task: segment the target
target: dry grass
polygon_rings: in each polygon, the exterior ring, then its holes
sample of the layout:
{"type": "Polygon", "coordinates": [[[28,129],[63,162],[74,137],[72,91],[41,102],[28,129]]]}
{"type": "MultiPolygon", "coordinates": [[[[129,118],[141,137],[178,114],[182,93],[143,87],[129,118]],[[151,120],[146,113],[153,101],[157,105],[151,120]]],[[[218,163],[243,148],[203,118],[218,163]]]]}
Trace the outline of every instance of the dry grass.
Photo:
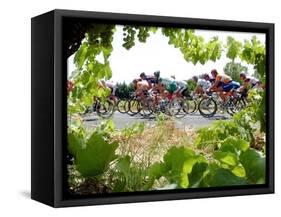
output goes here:
{"type": "Polygon", "coordinates": [[[164,155],[170,147],[175,146],[186,146],[194,148],[193,145],[196,133],[193,129],[187,129],[189,128],[181,129],[176,127],[174,121],[169,120],[157,125],[145,126],[144,130],[140,133],[133,134],[130,136],[125,136],[121,133],[117,134],[114,139],[119,141],[120,146],[118,150],[119,154],[123,155],[127,155],[131,156],[134,162],[139,163],[145,164],[146,167],[153,163],[162,160],[164,155]]]}

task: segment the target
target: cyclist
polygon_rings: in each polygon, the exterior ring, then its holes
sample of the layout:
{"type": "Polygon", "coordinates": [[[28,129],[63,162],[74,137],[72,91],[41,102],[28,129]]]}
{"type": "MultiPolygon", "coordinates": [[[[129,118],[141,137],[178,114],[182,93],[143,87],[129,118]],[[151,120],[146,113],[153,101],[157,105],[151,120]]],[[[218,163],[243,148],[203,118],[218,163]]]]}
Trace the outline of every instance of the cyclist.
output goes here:
{"type": "Polygon", "coordinates": [[[163,96],[166,97],[170,98],[172,95],[177,89],[177,84],[174,76],[171,76],[171,78],[160,78],[159,81],[163,86],[165,88],[163,96]]]}
{"type": "Polygon", "coordinates": [[[188,87],[186,82],[184,81],[176,81],[177,86],[178,88],[176,92],[176,94],[180,94],[178,95],[188,97],[190,96],[188,87]]]}
{"type": "Polygon", "coordinates": [[[111,80],[106,80],[108,81],[105,81],[106,88],[107,86],[111,91],[111,95],[115,96],[117,88],[117,83],[116,83],[111,80]]]}
{"type": "Polygon", "coordinates": [[[187,83],[183,81],[177,81],[175,75],[172,75],[171,78],[172,81],[175,82],[177,88],[175,92],[176,95],[179,96],[189,96],[187,85],[187,83]]]}
{"type": "Polygon", "coordinates": [[[209,78],[208,74],[204,74],[203,77],[205,79],[201,79],[197,77],[199,76],[193,76],[192,79],[196,84],[197,85],[194,91],[196,93],[194,94],[198,94],[201,95],[205,93],[209,90],[211,86],[211,82],[207,79],[209,78]]]}
{"type": "Polygon", "coordinates": [[[112,98],[114,102],[117,103],[118,99],[117,95],[116,97],[117,83],[116,83],[111,80],[109,80],[105,82],[106,86],[111,90],[110,96],[111,100],[112,98]]]}
{"type": "Polygon", "coordinates": [[[214,85],[213,83],[210,89],[211,90],[212,90],[219,93],[219,95],[223,101],[224,103],[229,95],[233,95],[233,90],[237,89],[240,87],[240,83],[232,80],[233,79],[229,76],[224,74],[219,74],[216,69],[213,69],[211,72],[212,75],[215,80],[214,85]]]}
{"type": "Polygon", "coordinates": [[[215,79],[210,77],[208,73],[204,73],[206,74],[203,74],[203,79],[204,79],[210,82],[212,86],[214,84],[215,80],[215,79]]]}
{"type": "Polygon", "coordinates": [[[143,71],[140,75],[140,77],[142,80],[146,80],[148,83],[150,87],[151,89],[152,87],[156,82],[156,77],[153,75],[146,75],[143,71]]]}
{"type": "Polygon", "coordinates": [[[240,90],[243,91],[243,90],[252,88],[254,89],[258,89],[262,88],[261,82],[256,78],[248,75],[245,74],[247,73],[240,73],[240,78],[243,82],[242,87],[241,85],[240,90]]]}
{"type": "Polygon", "coordinates": [[[155,83],[157,84],[159,82],[160,76],[160,71],[155,71],[154,73],[155,83]]]}
{"type": "Polygon", "coordinates": [[[148,91],[150,88],[150,86],[147,80],[143,79],[134,79],[133,82],[133,84],[135,88],[135,92],[136,96],[144,97],[147,96],[148,91]]]}
{"type": "MultiPolygon", "coordinates": [[[[113,103],[117,103],[117,99],[118,101],[116,94],[115,96],[117,88],[117,84],[112,81],[99,80],[98,85],[98,87],[105,90],[109,90],[110,91],[110,95],[107,97],[115,102],[113,103]]],[[[95,102],[96,98],[94,95],[94,100],[95,102]]]]}
{"type": "Polygon", "coordinates": [[[160,75],[160,71],[156,71],[153,76],[155,80],[154,79],[154,84],[152,88],[152,91],[154,91],[158,92],[161,96],[164,95],[165,87],[166,86],[162,83],[161,83],[160,79],[161,81],[160,75]]]}

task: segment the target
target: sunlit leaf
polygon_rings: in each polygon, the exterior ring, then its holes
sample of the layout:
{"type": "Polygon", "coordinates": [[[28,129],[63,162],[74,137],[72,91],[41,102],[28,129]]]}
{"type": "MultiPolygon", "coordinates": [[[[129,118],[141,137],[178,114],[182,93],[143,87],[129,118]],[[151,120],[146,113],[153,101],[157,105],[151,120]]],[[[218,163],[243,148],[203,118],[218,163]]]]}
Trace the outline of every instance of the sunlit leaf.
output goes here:
{"type": "Polygon", "coordinates": [[[253,183],[258,183],[260,184],[265,183],[265,178],[266,166],[265,157],[259,152],[253,149],[248,149],[247,151],[242,153],[240,157],[240,160],[242,164],[245,169],[248,180],[252,182],[253,183]]]}

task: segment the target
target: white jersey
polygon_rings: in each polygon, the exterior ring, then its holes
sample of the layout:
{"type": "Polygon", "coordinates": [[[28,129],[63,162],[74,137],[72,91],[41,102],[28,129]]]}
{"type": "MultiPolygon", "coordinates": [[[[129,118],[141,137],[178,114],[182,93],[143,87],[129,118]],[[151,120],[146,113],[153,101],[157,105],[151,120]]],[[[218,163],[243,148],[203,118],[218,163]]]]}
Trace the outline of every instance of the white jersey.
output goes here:
{"type": "Polygon", "coordinates": [[[112,88],[117,85],[117,84],[111,81],[107,81],[109,80],[105,81],[106,86],[110,88],[112,88]]]}
{"type": "Polygon", "coordinates": [[[252,85],[253,86],[255,86],[259,81],[259,80],[253,77],[249,76],[247,76],[247,79],[246,77],[248,83],[252,85]]]}
{"type": "Polygon", "coordinates": [[[177,86],[181,89],[188,87],[187,86],[186,82],[181,81],[177,81],[177,86]]]}
{"type": "Polygon", "coordinates": [[[111,89],[112,89],[112,95],[115,95],[117,87],[117,84],[111,81],[105,81],[106,86],[111,89]]]}
{"type": "Polygon", "coordinates": [[[211,83],[208,81],[204,79],[198,79],[197,85],[201,87],[204,91],[206,91],[211,87],[211,83]]]}

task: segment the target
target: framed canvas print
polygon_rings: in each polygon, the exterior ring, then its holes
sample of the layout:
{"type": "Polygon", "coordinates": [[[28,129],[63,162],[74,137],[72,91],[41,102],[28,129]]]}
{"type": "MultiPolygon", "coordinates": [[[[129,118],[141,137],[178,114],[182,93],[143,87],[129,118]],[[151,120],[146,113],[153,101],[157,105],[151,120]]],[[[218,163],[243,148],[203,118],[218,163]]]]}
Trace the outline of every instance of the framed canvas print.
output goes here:
{"type": "Polygon", "coordinates": [[[273,193],[274,185],[274,24],[264,23],[137,15],[61,10],[55,10],[45,14],[32,18],[32,186],[31,198],[55,207],[196,198],[273,193]]]}

